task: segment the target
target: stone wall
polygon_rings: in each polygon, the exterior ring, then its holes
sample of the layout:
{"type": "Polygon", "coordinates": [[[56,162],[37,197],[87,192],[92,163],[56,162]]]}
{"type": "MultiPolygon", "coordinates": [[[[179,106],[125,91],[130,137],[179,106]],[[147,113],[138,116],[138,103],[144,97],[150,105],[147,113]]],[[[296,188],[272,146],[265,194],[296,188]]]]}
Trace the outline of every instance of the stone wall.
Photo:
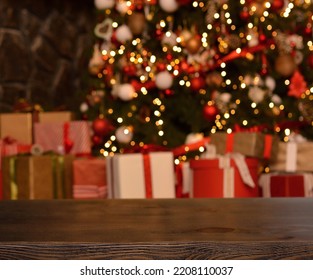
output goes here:
{"type": "Polygon", "coordinates": [[[51,110],[59,108],[76,109],[79,103],[79,94],[83,94],[84,88],[83,79],[88,75],[87,67],[93,41],[93,28],[96,21],[93,0],[0,0],[0,112],[11,111],[14,103],[20,98],[25,98],[31,102],[39,104],[46,110],[51,110]]]}

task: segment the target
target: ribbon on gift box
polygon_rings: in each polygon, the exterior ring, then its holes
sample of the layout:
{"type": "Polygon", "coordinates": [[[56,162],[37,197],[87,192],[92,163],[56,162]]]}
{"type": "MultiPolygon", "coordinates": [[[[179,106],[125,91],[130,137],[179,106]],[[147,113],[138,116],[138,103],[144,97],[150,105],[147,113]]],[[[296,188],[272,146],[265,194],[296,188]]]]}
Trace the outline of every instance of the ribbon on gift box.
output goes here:
{"type": "Polygon", "coordinates": [[[248,186],[254,189],[255,185],[245,160],[245,158],[242,154],[236,153],[231,153],[233,154],[228,154],[224,156],[218,156],[219,162],[219,168],[223,169],[223,189],[224,197],[234,197],[235,182],[234,181],[235,172],[233,167],[230,165],[231,159],[234,160],[235,164],[244,183],[248,186]]]}

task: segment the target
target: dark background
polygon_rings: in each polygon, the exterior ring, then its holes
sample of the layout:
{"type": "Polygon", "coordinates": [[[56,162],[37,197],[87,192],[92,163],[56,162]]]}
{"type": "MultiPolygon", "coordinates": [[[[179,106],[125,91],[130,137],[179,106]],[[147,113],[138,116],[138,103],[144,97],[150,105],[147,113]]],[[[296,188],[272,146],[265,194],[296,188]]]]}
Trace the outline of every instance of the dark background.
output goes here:
{"type": "Polygon", "coordinates": [[[93,30],[96,20],[93,0],[45,0],[0,0],[0,112],[12,112],[13,105],[21,98],[25,98],[34,104],[40,104],[46,110],[68,109],[73,110],[77,109],[86,88],[87,67],[93,43],[93,30]]]}

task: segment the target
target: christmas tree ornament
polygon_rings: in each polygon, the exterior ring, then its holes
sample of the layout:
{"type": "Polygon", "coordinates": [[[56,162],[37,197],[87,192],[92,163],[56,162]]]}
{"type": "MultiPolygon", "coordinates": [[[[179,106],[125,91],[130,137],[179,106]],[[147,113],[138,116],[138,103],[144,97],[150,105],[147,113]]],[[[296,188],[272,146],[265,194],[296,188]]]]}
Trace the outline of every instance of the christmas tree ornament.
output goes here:
{"type": "Polygon", "coordinates": [[[162,45],[167,45],[172,47],[176,45],[177,45],[177,35],[173,32],[169,31],[165,33],[162,39],[162,45]]]}
{"type": "Polygon", "coordinates": [[[256,2],[251,2],[250,6],[250,10],[252,14],[256,15],[257,17],[261,17],[266,9],[265,2],[266,1],[254,1],[256,2]]]}
{"type": "Polygon", "coordinates": [[[113,8],[115,4],[115,0],[94,0],[94,4],[97,9],[101,10],[105,9],[109,9],[113,8]]]}
{"type": "Polygon", "coordinates": [[[206,120],[211,122],[215,121],[217,114],[218,116],[219,111],[217,107],[213,104],[205,104],[203,108],[203,116],[206,120]]]}
{"type": "Polygon", "coordinates": [[[179,33],[180,43],[182,46],[186,46],[186,42],[193,37],[193,36],[190,30],[186,29],[184,29],[179,33]]]}
{"type": "Polygon", "coordinates": [[[133,35],[129,27],[125,24],[118,27],[115,32],[115,36],[118,41],[122,43],[124,43],[132,39],[133,37],[133,35]]]}
{"type": "Polygon", "coordinates": [[[123,84],[118,85],[116,89],[117,91],[116,93],[117,97],[124,101],[129,101],[133,99],[135,97],[136,93],[134,88],[131,84],[127,83],[123,84]]]}
{"type": "Polygon", "coordinates": [[[248,92],[248,96],[252,102],[256,103],[256,104],[260,103],[264,100],[266,93],[263,89],[257,86],[254,86],[250,87],[248,92]]]}
{"type": "Polygon", "coordinates": [[[124,66],[123,69],[123,73],[124,73],[129,76],[136,76],[137,72],[137,69],[135,65],[133,64],[128,64],[124,66]]]}
{"type": "Polygon", "coordinates": [[[193,92],[198,92],[205,87],[205,79],[201,76],[197,76],[199,77],[193,77],[190,81],[190,87],[193,92]]]}
{"type": "Polygon", "coordinates": [[[205,81],[208,86],[211,87],[220,87],[223,81],[223,78],[219,72],[215,71],[210,73],[206,76],[206,77],[205,81]]]}
{"type": "Polygon", "coordinates": [[[82,102],[84,103],[81,103],[80,108],[80,112],[83,113],[87,112],[89,108],[88,104],[86,102],[82,102]]]}
{"type": "Polygon", "coordinates": [[[128,144],[133,138],[133,131],[132,127],[128,126],[122,126],[118,128],[117,127],[115,134],[117,141],[122,144],[128,144]]]}
{"type": "Polygon", "coordinates": [[[276,82],[274,78],[270,76],[267,76],[265,79],[265,84],[271,92],[273,92],[276,86],[276,82]]]}
{"type": "Polygon", "coordinates": [[[305,92],[307,89],[307,84],[302,74],[297,70],[294,73],[290,80],[290,83],[288,92],[288,96],[292,96],[296,98],[300,98],[305,92]]]}
{"type": "Polygon", "coordinates": [[[297,67],[297,66],[293,57],[289,54],[287,54],[283,53],[278,56],[275,61],[275,69],[277,73],[284,77],[287,77],[293,74],[297,67]]]}
{"type": "Polygon", "coordinates": [[[285,1],[283,0],[274,0],[270,1],[271,3],[271,9],[276,12],[278,12],[284,7],[285,3],[285,1]]]}
{"type": "Polygon", "coordinates": [[[129,28],[132,33],[133,34],[137,36],[141,34],[144,30],[146,25],[146,21],[144,13],[140,12],[134,12],[129,16],[128,20],[128,24],[129,28]]]}
{"type": "Polygon", "coordinates": [[[163,71],[161,72],[156,74],[155,79],[155,83],[157,88],[161,90],[165,90],[170,88],[173,84],[173,76],[167,71],[163,71]]]}
{"type": "Polygon", "coordinates": [[[100,146],[103,142],[103,140],[101,136],[94,134],[91,139],[94,146],[100,146]]]}
{"type": "Polygon", "coordinates": [[[204,136],[203,137],[203,133],[191,133],[187,135],[185,140],[185,144],[187,145],[199,142],[199,141],[203,140],[204,136]]]}
{"type": "Polygon", "coordinates": [[[127,5],[127,1],[117,1],[116,6],[116,10],[123,16],[128,12],[130,8],[128,4],[127,5]]]}
{"type": "Polygon", "coordinates": [[[179,5],[176,0],[159,0],[159,4],[160,6],[164,11],[168,13],[172,13],[176,11],[179,7],[179,5]]]}
{"type": "Polygon", "coordinates": [[[95,44],[93,48],[93,54],[89,62],[88,67],[89,73],[93,75],[97,75],[101,70],[104,66],[105,63],[102,57],[102,55],[97,44],[95,44]]]}
{"type": "Polygon", "coordinates": [[[107,18],[102,22],[97,24],[94,29],[94,34],[98,37],[103,39],[104,40],[108,41],[110,40],[113,33],[113,29],[112,25],[113,21],[111,19],[107,18]]]}
{"type": "Polygon", "coordinates": [[[92,129],[95,135],[101,136],[105,136],[109,134],[113,129],[113,127],[109,120],[108,120],[104,118],[98,117],[92,123],[92,129]]]}
{"type": "Polygon", "coordinates": [[[280,96],[276,94],[274,94],[271,96],[271,100],[274,104],[279,105],[283,104],[282,103],[282,100],[280,96]]]}
{"type": "Polygon", "coordinates": [[[196,54],[200,49],[202,45],[201,38],[201,36],[200,35],[196,35],[192,37],[187,41],[185,46],[187,50],[190,54],[196,54]]]}

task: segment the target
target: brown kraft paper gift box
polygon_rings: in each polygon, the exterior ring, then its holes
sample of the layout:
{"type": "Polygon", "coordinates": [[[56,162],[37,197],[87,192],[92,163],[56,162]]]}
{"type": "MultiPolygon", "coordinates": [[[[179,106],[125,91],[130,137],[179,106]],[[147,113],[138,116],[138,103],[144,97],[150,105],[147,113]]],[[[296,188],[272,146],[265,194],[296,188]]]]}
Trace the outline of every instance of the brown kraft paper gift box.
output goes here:
{"type": "Polygon", "coordinates": [[[227,132],[218,132],[211,135],[211,140],[210,144],[216,145],[216,153],[222,155],[228,152],[233,152],[240,153],[246,156],[251,157],[263,158],[265,154],[265,150],[270,148],[269,155],[273,160],[276,156],[276,152],[278,143],[278,138],[274,136],[272,138],[269,134],[267,137],[264,133],[258,132],[237,132],[230,134],[225,133],[227,132]],[[272,143],[266,143],[269,139],[272,143]],[[268,144],[271,147],[267,147],[268,144]]]}

